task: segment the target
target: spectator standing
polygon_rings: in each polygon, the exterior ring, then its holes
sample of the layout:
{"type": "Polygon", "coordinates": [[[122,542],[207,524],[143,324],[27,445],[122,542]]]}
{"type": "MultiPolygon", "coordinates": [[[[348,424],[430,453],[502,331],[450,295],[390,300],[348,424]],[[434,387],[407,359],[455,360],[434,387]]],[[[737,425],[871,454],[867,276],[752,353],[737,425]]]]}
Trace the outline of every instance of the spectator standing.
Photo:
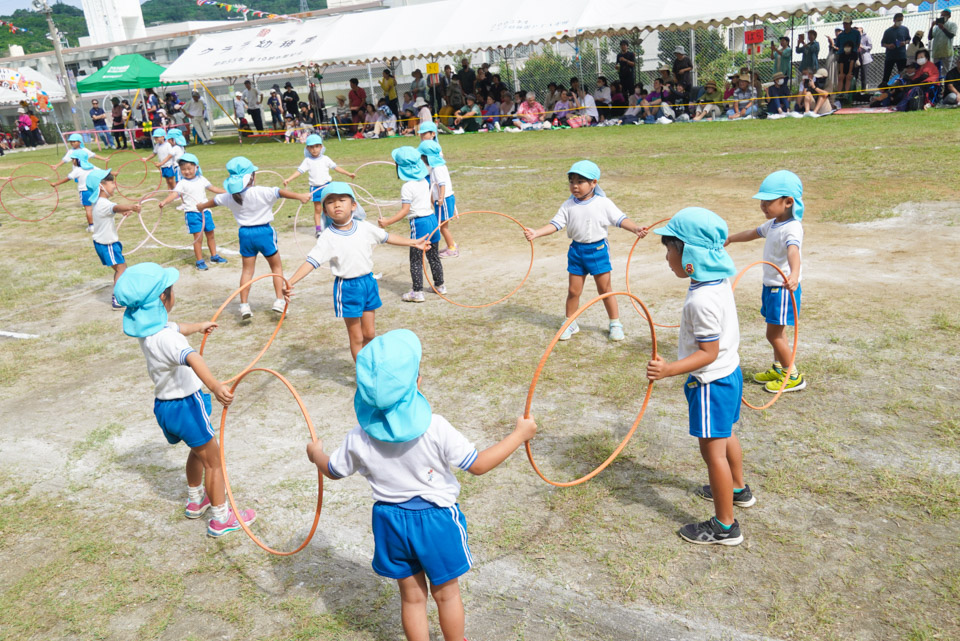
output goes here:
{"type": "Polygon", "coordinates": [[[269,96],[267,100],[267,104],[271,114],[272,128],[275,132],[284,129],[282,103],[278,91],[272,88],[269,96]]]}
{"type": "Polygon", "coordinates": [[[201,99],[200,92],[193,90],[191,96],[191,100],[183,107],[183,112],[192,126],[194,131],[202,144],[212,144],[212,138],[207,125],[206,117],[207,113],[205,104],[201,99]]]}
{"type": "Polygon", "coordinates": [[[907,60],[907,45],[910,40],[909,30],[903,26],[904,13],[897,13],[894,17],[892,26],[885,30],[881,40],[881,45],[885,50],[884,70],[880,86],[886,86],[891,76],[893,68],[897,67],[897,74],[903,73],[907,60]]]}
{"type": "Polygon", "coordinates": [[[693,64],[690,58],[686,54],[683,46],[677,46],[674,53],[675,59],[673,63],[672,72],[674,77],[678,83],[683,84],[688,93],[692,86],[692,78],[693,64]]]}
{"type": "Polygon", "coordinates": [[[819,61],[820,43],[816,41],[818,33],[814,30],[810,30],[807,34],[807,39],[806,43],[804,34],[798,35],[798,43],[796,47],[796,53],[801,55],[800,69],[817,69],[819,66],[819,61]]]}
{"type": "Polygon", "coordinates": [[[126,134],[124,130],[124,126],[125,116],[123,108],[118,97],[114,97],[110,99],[112,104],[111,117],[111,127],[115,143],[115,148],[120,149],[122,144],[122,148],[125,149],[128,147],[126,134]]]}
{"type": "Polygon", "coordinates": [[[860,63],[860,78],[861,82],[860,86],[862,92],[867,90],[867,69],[873,60],[871,52],[873,47],[872,42],[868,34],[864,31],[863,27],[858,27],[861,37],[859,52],[860,56],[859,65],[860,63]]]}
{"type": "Polygon", "coordinates": [[[490,95],[494,96],[498,101],[504,90],[507,90],[505,83],[503,83],[499,74],[491,74],[490,76],[491,80],[490,95]]]}
{"type": "Polygon", "coordinates": [[[396,80],[389,69],[384,69],[379,83],[385,99],[393,114],[397,114],[400,110],[399,106],[396,80]]]}
{"type": "Polygon", "coordinates": [[[238,128],[242,134],[251,134],[249,122],[246,117],[246,104],[242,92],[238,91],[234,95],[234,106],[235,116],[238,124],[238,128]]]}
{"type": "Polygon", "coordinates": [[[619,79],[623,92],[628,95],[633,93],[636,82],[636,57],[634,52],[629,51],[629,42],[626,40],[620,40],[620,50],[617,56],[616,66],[618,73],[619,79]]]}
{"type": "Polygon", "coordinates": [[[294,89],[291,82],[287,81],[284,86],[285,90],[282,95],[282,99],[285,115],[289,115],[296,118],[298,111],[298,106],[300,101],[298,93],[294,89]]]}
{"type": "Polygon", "coordinates": [[[422,97],[417,97],[414,103],[414,106],[417,110],[417,116],[421,126],[428,123],[433,124],[433,120],[431,112],[426,100],[422,97]]]}
{"type": "Polygon", "coordinates": [[[365,114],[367,99],[366,91],[360,86],[357,78],[352,78],[349,80],[350,88],[348,95],[348,100],[352,117],[352,122],[355,124],[363,123],[365,119],[365,114]]]}
{"type": "Polygon", "coordinates": [[[463,58],[461,61],[461,68],[458,73],[460,85],[464,94],[476,94],[476,84],[477,76],[475,71],[470,66],[470,62],[468,58],[463,58]]]}
{"type": "Polygon", "coordinates": [[[945,78],[944,93],[943,103],[949,105],[957,105],[960,97],[960,57],[958,57],[955,66],[950,69],[945,78]]]}
{"type": "Polygon", "coordinates": [[[263,132],[264,128],[263,129],[262,109],[261,105],[262,101],[262,94],[255,88],[250,80],[244,81],[244,88],[243,95],[248,113],[252,119],[255,127],[259,132],[263,132]]]}
{"type": "Polygon", "coordinates": [[[771,57],[774,63],[773,72],[782,74],[783,79],[792,77],[792,51],[790,45],[790,39],[786,36],[781,36],[779,40],[779,46],[775,43],[771,41],[771,57]]]}
{"type": "Polygon", "coordinates": [[[486,100],[487,96],[491,95],[492,81],[489,71],[486,68],[482,67],[477,70],[476,85],[476,93],[478,98],[478,102],[486,100]]]}
{"type": "Polygon", "coordinates": [[[323,98],[319,93],[315,82],[309,82],[308,103],[315,124],[321,123],[325,117],[325,102],[323,98]]]}
{"type": "Polygon", "coordinates": [[[20,107],[17,110],[18,115],[17,122],[18,131],[23,145],[27,147],[34,147],[37,146],[31,133],[31,127],[32,123],[31,119],[24,108],[20,107]]]}
{"type": "Polygon", "coordinates": [[[957,32],[957,25],[950,20],[952,14],[949,9],[944,9],[929,31],[928,37],[931,43],[931,53],[933,62],[938,66],[942,73],[946,73],[952,66],[953,46],[953,40],[957,32]]]}
{"type": "MultiPolygon", "coordinates": [[[[446,105],[445,109],[452,115],[458,112],[465,104],[465,96],[468,92],[462,87],[461,80],[459,75],[454,73],[447,87],[447,92],[445,97],[446,101],[446,105]]],[[[441,110],[442,115],[448,112],[441,110]]],[[[449,121],[445,123],[449,125],[449,121]]]]}
{"type": "Polygon", "coordinates": [[[836,43],[836,38],[842,33],[842,29],[836,28],[834,34],[834,39],[827,36],[828,46],[828,55],[826,61],[826,67],[828,74],[826,89],[829,91],[835,90],[837,86],[838,70],[838,58],[839,50],[836,43]]]}
{"type": "Polygon", "coordinates": [[[413,80],[410,86],[410,90],[413,95],[414,99],[421,97],[426,98],[426,88],[427,90],[426,82],[420,69],[416,69],[412,72],[413,80]]]}
{"type": "Polygon", "coordinates": [[[107,117],[105,111],[99,105],[99,100],[92,100],[89,112],[98,136],[103,144],[107,147],[112,149],[115,148],[113,142],[111,141],[109,127],[106,121],[107,117]]]}
{"type": "MultiPolygon", "coordinates": [[[[852,26],[852,18],[846,16],[843,20],[843,30],[837,37],[835,43],[839,51],[838,58],[838,84],[837,91],[845,92],[849,90],[856,75],[856,69],[859,63],[860,56],[859,52],[861,41],[861,33],[852,26]]],[[[846,96],[841,96],[842,101],[846,96]]]]}

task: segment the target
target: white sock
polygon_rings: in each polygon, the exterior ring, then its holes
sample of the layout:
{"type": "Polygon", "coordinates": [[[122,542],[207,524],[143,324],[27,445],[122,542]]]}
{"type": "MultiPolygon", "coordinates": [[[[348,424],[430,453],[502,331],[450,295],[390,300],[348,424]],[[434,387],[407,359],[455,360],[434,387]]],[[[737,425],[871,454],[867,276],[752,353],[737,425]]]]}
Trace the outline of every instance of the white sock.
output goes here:
{"type": "Polygon", "coordinates": [[[229,509],[228,507],[228,503],[225,503],[219,506],[211,506],[212,511],[213,515],[212,519],[222,523],[227,521],[229,509]]]}
{"type": "Polygon", "coordinates": [[[188,502],[193,503],[200,504],[203,498],[204,491],[204,487],[201,483],[201,485],[194,487],[188,485],[188,502]]]}

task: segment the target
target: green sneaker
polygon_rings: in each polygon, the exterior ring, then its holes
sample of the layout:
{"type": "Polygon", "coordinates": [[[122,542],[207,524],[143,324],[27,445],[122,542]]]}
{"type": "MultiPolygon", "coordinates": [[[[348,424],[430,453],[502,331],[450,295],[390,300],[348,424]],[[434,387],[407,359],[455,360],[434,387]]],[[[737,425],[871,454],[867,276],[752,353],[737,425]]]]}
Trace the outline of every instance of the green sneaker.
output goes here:
{"type": "Polygon", "coordinates": [[[765,385],[772,382],[779,382],[784,376],[785,370],[775,365],[773,365],[770,370],[756,374],[753,377],[754,382],[765,385]]]}
{"type": "MultiPolygon", "coordinates": [[[[806,382],[802,374],[798,372],[797,374],[789,377],[786,382],[784,389],[784,393],[803,390],[806,386],[806,382]]],[[[765,386],[765,390],[771,393],[776,393],[780,390],[780,386],[783,385],[782,380],[768,382],[765,386]]]]}

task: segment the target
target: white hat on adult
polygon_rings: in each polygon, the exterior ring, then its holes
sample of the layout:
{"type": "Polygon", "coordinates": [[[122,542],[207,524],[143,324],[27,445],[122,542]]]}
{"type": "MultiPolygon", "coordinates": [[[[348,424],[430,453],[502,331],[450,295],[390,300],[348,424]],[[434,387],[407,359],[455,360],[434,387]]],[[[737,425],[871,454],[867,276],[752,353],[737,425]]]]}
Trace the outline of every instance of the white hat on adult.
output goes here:
{"type": "Polygon", "coordinates": [[[427,102],[425,101],[423,97],[417,97],[417,98],[414,103],[414,107],[417,108],[427,106],[427,102]]]}

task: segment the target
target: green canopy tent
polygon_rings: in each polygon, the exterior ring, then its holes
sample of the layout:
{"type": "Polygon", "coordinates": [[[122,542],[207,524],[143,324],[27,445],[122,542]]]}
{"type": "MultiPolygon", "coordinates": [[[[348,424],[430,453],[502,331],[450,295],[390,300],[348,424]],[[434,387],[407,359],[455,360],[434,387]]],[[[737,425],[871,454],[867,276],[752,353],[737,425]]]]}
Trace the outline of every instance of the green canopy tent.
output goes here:
{"type": "Polygon", "coordinates": [[[140,89],[156,87],[171,84],[188,84],[186,83],[168,83],[160,81],[160,74],[164,72],[166,68],[149,60],[138,54],[126,54],[115,57],[91,76],[77,82],[77,89],[80,94],[111,91],[125,89],[140,89]]]}

